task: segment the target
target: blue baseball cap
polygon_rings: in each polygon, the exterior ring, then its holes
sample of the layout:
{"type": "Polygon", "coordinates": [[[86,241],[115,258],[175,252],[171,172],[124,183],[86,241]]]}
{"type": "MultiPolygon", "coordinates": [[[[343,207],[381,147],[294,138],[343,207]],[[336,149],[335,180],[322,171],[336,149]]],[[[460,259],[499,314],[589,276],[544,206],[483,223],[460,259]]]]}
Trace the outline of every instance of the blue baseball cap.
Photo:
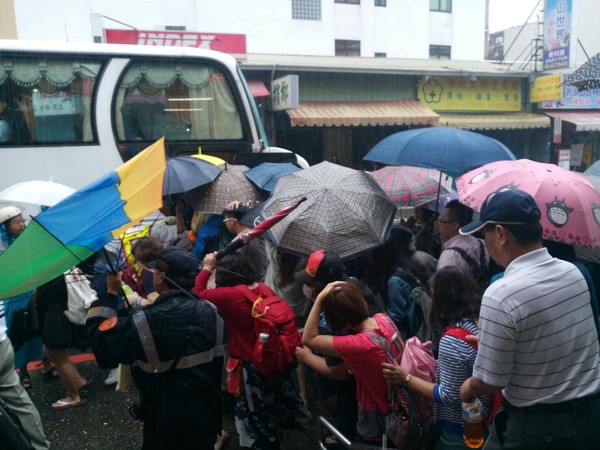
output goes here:
{"type": "Polygon", "coordinates": [[[531,195],[519,189],[509,189],[505,190],[493,192],[487,196],[482,206],[479,219],[475,220],[459,229],[460,235],[469,235],[478,231],[488,224],[515,225],[522,225],[538,223],[541,217],[541,212],[531,195]]]}

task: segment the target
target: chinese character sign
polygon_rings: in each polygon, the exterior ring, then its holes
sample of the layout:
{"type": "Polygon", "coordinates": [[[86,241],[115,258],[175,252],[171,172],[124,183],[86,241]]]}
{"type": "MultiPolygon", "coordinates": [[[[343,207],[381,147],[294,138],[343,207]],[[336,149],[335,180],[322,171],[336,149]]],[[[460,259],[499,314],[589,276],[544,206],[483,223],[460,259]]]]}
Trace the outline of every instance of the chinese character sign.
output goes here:
{"type": "Polygon", "coordinates": [[[271,87],[271,92],[272,110],[279,111],[297,108],[299,103],[298,75],[290,75],[273,80],[271,87]]]}
{"type": "Polygon", "coordinates": [[[555,74],[553,75],[549,75],[536,78],[530,89],[530,102],[533,103],[549,100],[560,99],[563,95],[563,86],[561,85],[563,80],[562,74],[555,74]]]}
{"type": "Polygon", "coordinates": [[[433,77],[429,76],[419,81],[418,99],[434,111],[521,111],[521,81],[517,78],[479,77],[476,81],[472,81],[467,77],[433,77]]]}
{"type": "Polygon", "coordinates": [[[545,0],[544,36],[543,59],[543,70],[549,70],[569,67],[569,61],[572,41],[576,43],[576,38],[573,34],[573,0],[545,0]]]}

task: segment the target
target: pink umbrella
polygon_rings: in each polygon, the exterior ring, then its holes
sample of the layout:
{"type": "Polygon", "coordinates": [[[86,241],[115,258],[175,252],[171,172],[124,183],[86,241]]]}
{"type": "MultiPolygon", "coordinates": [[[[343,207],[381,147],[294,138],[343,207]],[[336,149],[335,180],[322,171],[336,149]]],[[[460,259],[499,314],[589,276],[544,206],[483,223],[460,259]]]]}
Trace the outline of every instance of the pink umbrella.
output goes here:
{"type": "Polygon", "coordinates": [[[489,193],[509,189],[519,189],[529,193],[535,200],[542,213],[543,238],[554,241],[593,248],[600,246],[600,194],[582,174],[563,169],[553,164],[540,163],[525,159],[511,161],[499,161],[488,164],[467,173],[457,179],[457,187],[460,201],[478,211],[489,193]]]}

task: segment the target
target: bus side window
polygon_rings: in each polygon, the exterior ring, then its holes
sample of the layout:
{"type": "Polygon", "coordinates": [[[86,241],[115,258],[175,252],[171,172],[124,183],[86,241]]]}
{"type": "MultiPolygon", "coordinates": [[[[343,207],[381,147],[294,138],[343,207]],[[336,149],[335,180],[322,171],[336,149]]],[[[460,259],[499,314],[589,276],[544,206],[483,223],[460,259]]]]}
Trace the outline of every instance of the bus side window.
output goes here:
{"type": "Polygon", "coordinates": [[[10,145],[77,142],[91,143],[94,139],[92,128],[91,109],[93,87],[101,67],[101,63],[79,60],[78,54],[54,57],[32,56],[23,57],[17,56],[0,58],[0,66],[9,68],[0,87],[0,145],[10,145]]]}
{"type": "Polygon", "coordinates": [[[117,138],[123,158],[132,157],[132,151],[138,142],[148,143],[164,136],[171,142],[241,140],[244,136],[240,113],[226,76],[217,67],[193,61],[187,62],[175,61],[171,58],[163,61],[133,61],[125,72],[116,93],[114,114],[117,138]]]}

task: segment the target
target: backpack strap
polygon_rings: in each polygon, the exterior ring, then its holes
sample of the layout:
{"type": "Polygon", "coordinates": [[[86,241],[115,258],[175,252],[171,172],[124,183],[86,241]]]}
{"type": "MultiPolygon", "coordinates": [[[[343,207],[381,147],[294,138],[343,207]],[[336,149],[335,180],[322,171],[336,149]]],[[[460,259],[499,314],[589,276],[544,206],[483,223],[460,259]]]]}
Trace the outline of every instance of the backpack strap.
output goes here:
{"type": "Polygon", "coordinates": [[[465,338],[469,335],[474,335],[474,333],[464,328],[460,327],[448,327],[441,336],[448,335],[453,336],[467,343],[476,350],[478,349],[478,343],[476,342],[470,341],[465,338]]]}
{"type": "MultiPolygon", "coordinates": [[[[487,417],[485,417],[484,424],[487,430],[489,431],[493,419],[498,412],[503,409],[503,401],[502,390],[498,390],[493,396],[492,404],[489,412],[487,417]]],[[[474,334],[467,329],[460,327],[451,327],[446,329],[446,330],[441,336],[448,335],[456,337],[460,339],[468,344],[476,350],[478,350],[478,343],[466,340],[466,336],[474,334]]]]}
{"type": "Polygon", "coordinates": [[[260,302],[264,299],[262,296],[257,296],[248,286],[244,284],[240,284],[232,287],[241,293],[252,303],[251,314],[253,318],[257,318],[266,313],[266,309],[262,314],[256,312],[256,308],[260,302]]]}
{"type": "Polygon", "coordinates": [[[391,276],[394,276],[400,278],[410,285],[412,290],[417,287],[421,287],[424,285],[420,279],[411,271],[405,267],[398,267],[392,272],[391,276]]]}
{"type": "Polygon", "coordinates": [[[448,250],[453,250],[460,254],[462,258],[466,261],[469,266],[474,274],[478,271],[484,274],[488,271],[488,266],[485,259],[485,247],[483,242],[479,239],[477,239],[479,245],[480,253],[479,264],[472,256],[467,253],[464,249],[457,246],[449,247],[448,250]]]}

